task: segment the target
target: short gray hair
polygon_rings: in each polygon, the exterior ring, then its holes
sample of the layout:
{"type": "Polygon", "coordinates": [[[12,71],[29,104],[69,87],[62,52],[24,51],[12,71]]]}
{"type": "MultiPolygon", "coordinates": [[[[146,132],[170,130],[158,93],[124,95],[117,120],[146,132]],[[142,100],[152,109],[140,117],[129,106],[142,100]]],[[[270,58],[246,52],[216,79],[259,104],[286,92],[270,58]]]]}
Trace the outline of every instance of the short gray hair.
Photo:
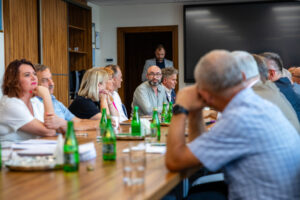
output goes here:
{"type": "Polygon", "coordinates": [[[232,54],[234,56],[238,63],[238,66],[243,73],[245,74],[247,80],[248,79],[249,79],[259,75],[259,72],[257,64],[255,60],[251,54],[245,51],[233,51],[232,54]]]}
{"type": "Polygon", "coordinates": [[[266,82],[264,81],[268,80],[268,78],[269,74],[267,65],[264,57],[261,56],[256,54],[251,55],[253,56],[257,64],[262,82],[266,82]]]}
{"type": "Polygon", "coordinates": [[[48,66],[41,64],[35,64],[34,66],[36,70],[36,72],[42,72],[46,70],[47,69],[51,70],[50,69],[48,66]]]}
{"type": "Polygon", "coordinates": [[[169,77],[173,75],[174,74],[178,75],[176,74],[178,74],[178,70],[172,67],[167,67],[169,68],[163,68],[162,71],[162,80],[164,80],[164,79],[169,77]]]}
{"type": "Polygon", "coordinates": [[[197,64],[194,73],[195,79],[197,84],[202,87],[212,92],[220,92],[224,90],[232,87],[242,83],[243,79],[242,74],[237,61],[231,53],[225,50],[213,50],[202,57],[197,64]]]}

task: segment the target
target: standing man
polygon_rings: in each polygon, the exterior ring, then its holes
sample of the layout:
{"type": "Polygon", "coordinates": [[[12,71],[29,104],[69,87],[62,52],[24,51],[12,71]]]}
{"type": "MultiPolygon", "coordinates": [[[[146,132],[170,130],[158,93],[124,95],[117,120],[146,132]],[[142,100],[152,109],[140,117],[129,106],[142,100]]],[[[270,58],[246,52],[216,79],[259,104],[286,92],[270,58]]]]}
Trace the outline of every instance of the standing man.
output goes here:
{"type": "Polygon", "coordinates": [[[118,93],[118,89],[121,88],[121,84],[123,80],[122,79],[122,73],[119,66],[117,65],[108,65],[104,68],[108,68],[110,69],[114,72],[113,75],[113,84],[114,88],[113,97],[114,102],[120,115],[120,122],[128,120],[128,118],[126,108],[122,102],[120,97],[118,93]]]}
{"type": "Polygon", "coordinates": [[[165,68],[172,67],[174,66],[172,61],[165,59],[165,55],[166,53],[165,49],[163,45],[160,44],[156,47],[155,52],[155,58],[146,60],[143,70],[142,77],[141,76],[142,82],[146,81],[146,77],[147,71],[149,67],[154,65],[159,67],[161,69],[165,68]]]}
{"type": "Polygon", "coordinates": [[[177,78],[178,70],[172,67],[168,68],[166,68],[162,69],[162,83],[165,88],[166,92],[166,95],[168,102],[172,102],[174,105],[175,101],[176,95],[174,88],[175,89],[177,82],[177,78]]]}
{"type": "Polygon", "coordinates": [[[163,103],[167,101],[164,87],[160,84],[162,75],[161,70],[158,66],[151,66],[148,68],[147,77],[148,81],[146,81],[139,85],[134,92],[132,106],[137,106],[141,109],[139,109],[139,114],[142,115],[150,115],[152,114],[152,110],[155,106],[157,108],[159,113],[162,111],[162,107],[163,103]]]}
{"type": "Polygon", "coordinates": [[[177,171],[202,164],[211,171],[223,170],[229,190],[229,199],[242,199],[246,200],[259,199],[291,199],[295,200],[300,198],[300,138],[297,132],[275,105],[257,96],[244,82],[245,78],[242,73],[239,66],[245,64],[234,57],[230,52],[222,50],[215,50],[202,57],[196,66],[194,73],[196,84],[182,89],[177,95],[176,104],[173,110],[173,115],[169,129],[167,139],[166,166],[173,171],[177,171]],[[222,116],[210,130],[206,132],[202,116],[202,108],[207,105],[222,112],[222,116]],[[189,144],[186,144],[185,132],[187,118],[189,129],[189,144]]]}

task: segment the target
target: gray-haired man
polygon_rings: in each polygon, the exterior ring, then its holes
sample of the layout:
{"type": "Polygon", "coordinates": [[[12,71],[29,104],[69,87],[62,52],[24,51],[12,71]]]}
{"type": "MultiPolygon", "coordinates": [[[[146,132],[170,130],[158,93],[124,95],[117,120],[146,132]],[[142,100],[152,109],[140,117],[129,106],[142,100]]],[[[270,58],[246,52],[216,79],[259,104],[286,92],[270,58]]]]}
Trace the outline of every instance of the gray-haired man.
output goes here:
{"type": "Polygon", "coordinates": [[[178,70],[172,67],[168,68],[166,68],[162,69],[162,83],[165,88],[166,92],[166,95],[168,102],[172,102],[174,105],[175,101],[176,95],[174,88],[175,89],[177,82],[177,78],[178,70]]]}
{"type": "Polygon", "coordinates": [[[170,170],[175,171],[202,164],[211,171],[223,169],[229,188],[229,199],[300,199],[300,184],[300,138],[296,130],[287,120],[276,106],[264,100],[255,94],[244,82],[245,78],[239,67],[242,63],[229,52],[222,50],[217,50],[208,53],[196,64],[195,75],[196,84],[181,90],[177,95],[176,104],[173,110],[173,117],[169,128],[167,142],[166,165],[170,170]],[[201,135],[205,130],[202,117],[202,110],[205,104],[222,112],[222,116],[211,130],[201,135]],[[189,122],[189,137],[190,143],[186,144],[185,131],[187,118],[189,122]]]}

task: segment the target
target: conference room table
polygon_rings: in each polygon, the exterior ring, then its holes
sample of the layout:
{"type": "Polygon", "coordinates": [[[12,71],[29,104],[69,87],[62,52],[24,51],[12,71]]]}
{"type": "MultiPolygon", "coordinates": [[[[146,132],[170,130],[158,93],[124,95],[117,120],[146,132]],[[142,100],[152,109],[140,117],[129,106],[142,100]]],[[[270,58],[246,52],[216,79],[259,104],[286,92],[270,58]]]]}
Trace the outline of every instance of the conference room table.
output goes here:
{"type": "MultiPolygon", "coordinates": [[[[146,154],[146,161],[145,180],[144,184],[131,186],[127,186],[123,182],[122,157],[127,153],[123,153],[123,149],[128,148],[130,142],[134,145],[143,141],[137,140],[127,141],[117,140],[117,157],[115,161],[103,161],[102,156],[102,143],[96,140],[97,133],[96,129],[89,131],[76,131],[77,137],[79,144],[93,142],[98,156],[94,159],[86,162],[80,162],[79,172],[64,172],[63,170],[43,171],[29,172],[11,171],[3,166],[0,175],[0,199],[8,199],[12,200],[17,199],[41,199],[45,200],[50,199],[159,199],[163,197],[179,183],[200,169],[200,166],[195,168],[180,172],[171,172],[166,168],[163,154],[146,154]]],[[[168,130],[168,126],[161,126],[161,142],[166,142],[168,130]]],[[[119,132],[129,132],[130,125],[121,125],[119,132]]]]}

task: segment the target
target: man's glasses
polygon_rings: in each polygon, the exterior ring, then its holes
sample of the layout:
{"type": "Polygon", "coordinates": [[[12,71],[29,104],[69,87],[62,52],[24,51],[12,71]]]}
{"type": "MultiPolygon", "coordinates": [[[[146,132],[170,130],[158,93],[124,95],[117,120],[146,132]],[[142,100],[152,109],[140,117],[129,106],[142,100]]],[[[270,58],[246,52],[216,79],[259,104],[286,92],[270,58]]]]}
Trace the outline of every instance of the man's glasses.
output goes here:
{"type": "Polygon", "coordinates": [[[158,77],[162,76],[162,74],[160,73],[149,73],[148,76],[155,77],[153,76],[158,77]]]}

